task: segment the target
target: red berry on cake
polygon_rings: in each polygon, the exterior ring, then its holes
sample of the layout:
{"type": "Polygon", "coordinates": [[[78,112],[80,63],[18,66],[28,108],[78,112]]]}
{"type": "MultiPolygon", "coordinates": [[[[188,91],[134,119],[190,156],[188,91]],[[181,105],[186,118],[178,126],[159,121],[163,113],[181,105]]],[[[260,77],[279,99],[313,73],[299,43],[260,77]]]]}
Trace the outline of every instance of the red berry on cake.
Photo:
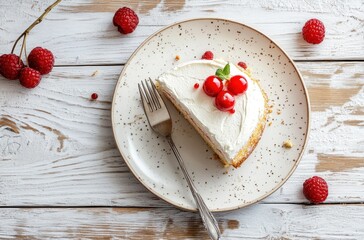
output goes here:
{"type": "Polygon", "coordinates": [[[34,69],[40,72],[42,75],[50,73],[53,68],[54,64],[54,57],[52,53],[52,52],[47,49],[40,47],[35,47],[30,53],[28,57],[29,66],[34,69]]]}
{"type": "Polygon", "coordinates": [[[198,89],[199,87],[199,83],[195,83],[194,86],[195,89],[198,89]]]}
{"type": "Polygon", "coordinates": [[[118,9],[113,18],[113,24],[118,27],[118,31],[123,34],[128,34],[133,32],[136,28],[139,22],[139,19],[136,13],[131,9],[127,7],[123,7],[123,8],[118,9]]]}
{"type": "Polygon", "coordinates": [[[96,100],[98,98],[98,94],[96,93],[92,93],[91,98],[92,100],[96,100]]]}
{"type": "Polygon", "coordinates": [[[308,179],[303,183],[303,193],[306,198],[311,202],[315,204],[321,203],[325,201],[328,195],[328,186],[326,182],[323,178],[316,176],[313,177],[308,179]]]}
{"type": "Polygon", "coordinates": [[[207,51],[203,54],[201,59],[209,60],[213,60],[214,55],[211,51],[207,51]]]}
{"type": "Polygon", "coordinates": [[[20,71],[24,66],[24,65],[21,59],[17,55],[13,54],[4,54],[0,56],[0,74],[6,78],[10,80],[15,80],[19,78],[20,71]]]}
{"type": "Polygon", "coordinates": [[[227,91],[221,91],[217,96],[215,100],[215,104],[218,109],[222,111],[229,111],[233,109],[235,104],[235,99],[233,95],[227,91]]]}
{"type": "Polygon", "coordinates": [[[320,20],[316,19],[309,19],[305,24],[302,30],[302,34],[305,41],[309,43],[315,44],[319,44],[320,43],[324,40],[325,34],[325,27],[323,23],[320,20]]]}
{"type": "Polygon", "coordinates": [[[244,76],[238,75],[234,75],[236,76],[231,77],[229,81],[228,82],[227,88],[230,93],[234,95],[238,95],[243,93],[247,90],[248,86],[248,83],[244,76]]]}
{"type": "Polygon", "coordinates": [[[216,96],[222,91],[223,87],[223,83],[221,79],[219,77],[215,76],[211,76],[207,77],[203,85],[203,89],[205,93],[209,96],[214,97],[216,96]]]}
{"type": "Polygon", "coordinates": [[[240,61],[239,63],[238,61],[238,66],[242,67],[243,69],[247,69],[247,64],[244,62],[240,61]]]}
{"type": "Polygon", "coordinates": [[[41,79],[41,74],[36,70],[29,67],[24,67],[20,72],[19,80],[21,85],[27,88],[35,88],[40,83],[41,79]]]}

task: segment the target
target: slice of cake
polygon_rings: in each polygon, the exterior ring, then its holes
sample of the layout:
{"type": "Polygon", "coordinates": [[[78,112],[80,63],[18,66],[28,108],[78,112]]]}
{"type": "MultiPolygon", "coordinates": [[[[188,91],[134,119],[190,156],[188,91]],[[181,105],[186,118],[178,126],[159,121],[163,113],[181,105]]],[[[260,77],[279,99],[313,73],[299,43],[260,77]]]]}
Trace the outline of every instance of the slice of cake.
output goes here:
{"type": "Polygon", "coordinates": [[[162,74],[158,79],[158,88],[174,105],[194,127],[197,131],[219,157],[222,163],[227,166],[231,165],[237,168],[247,159],[258,143],[264,129],[267,117],[267,97],[257,81],[251,78],[249,73],[239,66],[220,60],[196,60],[182,64],[170,71],[162,74]]]}

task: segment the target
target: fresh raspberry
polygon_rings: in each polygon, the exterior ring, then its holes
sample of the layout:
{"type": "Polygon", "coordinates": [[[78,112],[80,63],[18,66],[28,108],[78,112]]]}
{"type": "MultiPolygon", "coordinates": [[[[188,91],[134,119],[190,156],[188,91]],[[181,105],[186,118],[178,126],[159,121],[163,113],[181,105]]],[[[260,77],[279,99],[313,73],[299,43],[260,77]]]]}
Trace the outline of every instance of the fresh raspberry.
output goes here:
{"type": "Polygon", "coordinates": [[[6,78],[10,80],[15,80],[19,78],[20,71],[24,66],[22,60],[20,60],[19,56],[18,56],[14,54],[4,54],[0,56],[0,74],[6,78]]]}
{"type": "Polygon", "coordinates": [[[303,193],[306,198],[310,201],[315,204],[321,203],[325,201],[328,195],[328,186],[326,182],[323,178],[316,176],[313,177],[308,179],[303,183],[303,193]]]}
{"type": "Polygon", "coordinates": [[[40,83],[41,79],[41,74],[36,70],[29,67],[26,67],[21,70],[19,78],[20,82],[21,85],[27,88],[34,88],[40,83]]]}
{"type": "Polygon", "coordinates": [[[318,44],[322,42],[324,40],[325,34],[325,27],[323,23],[320,20],[316,19],[309,19],[305,24],[302,30],[302,35],[306,42],[314,44],[318,44]]]}
{"type": "Polygon", "coordinates": [[[244,62],[238,62],[238,66],[243,67],[241,68],[247,69],[247,64],[244,62]]]}
{"type": "Polygon", "coordinates": [[[202,58],[200,59],[212,60],[214,56],[212,52],[210,51],[206,51],[202,56],[202,58]]]}
{"type": "Polygon", "coordinates": [[[28,57],[29,66],[34,69],[40,72],[40,74],[48,74],[53,69],[54,63],[54,57],[51,51],[48,50],[44,48],[39,47],[35,47],[30,53],[28,57]]]}
{"type": "Polygon", "coordinates": [[[127,7],[123,7],[123,8],[118,9],[113,18],[113,24],[118,27],[118,31],[123,34],[125,34],[132,33],[136,28],[139,22],[139,19],[136,13],[131,9],[127,7]]]}

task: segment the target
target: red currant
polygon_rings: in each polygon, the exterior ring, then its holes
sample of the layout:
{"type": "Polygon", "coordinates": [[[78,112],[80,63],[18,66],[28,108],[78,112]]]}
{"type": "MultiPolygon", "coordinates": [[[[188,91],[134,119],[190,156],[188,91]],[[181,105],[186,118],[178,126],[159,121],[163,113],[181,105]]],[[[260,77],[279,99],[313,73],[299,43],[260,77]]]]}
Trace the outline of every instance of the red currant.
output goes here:
{"type": "Polygon", "coordinates": [[[227,91],[221,91],[217,96],[215,100],[215,104],[218,109],[222,111],[228,111],[234,108],[235,101],[235,97],[230,93],[227,91]]]}
{"type": "Polygon", "coordinates": [[[211,76],[207,77],[204,83],[203,88],[203,89],[208,96],[214,97],[218,95],[222,90],[223,89],[223,85],[222,81],[219,77],[215,76],[211,76]]]}
{"type": "Polygon", "coordinates": [[[238,62],[238,66],[243,67],[241,68],[247,69],[247,64],[244,62],[238,62]]]}
{"type": "Polygon", "coordinates": [[[207,51],[203,54],[201,59],[212,60],[214,56],[214,55],[211,51],[207,51]]]}
{"type": "Polygon", "coordinates": [[[231,77],[228,83],[228,84],[227,88],[230,93],[234,95],[238,95],[243,93],[247,90],[248,86],[248,83],[244,76],[238,75],[234,75],[236,76],[231,77]]]}
{"type": "Polygon", "coordinates": [[[96,93],[92,93],[91,98],[92,100],[96,100],[98,98],[98,94],[96,93]]]}
{"type": "Polygon", "coordinates": [[[199,83],[195,83],[194,86],[195,89],[198,89],[199,87],[199,83]]]}

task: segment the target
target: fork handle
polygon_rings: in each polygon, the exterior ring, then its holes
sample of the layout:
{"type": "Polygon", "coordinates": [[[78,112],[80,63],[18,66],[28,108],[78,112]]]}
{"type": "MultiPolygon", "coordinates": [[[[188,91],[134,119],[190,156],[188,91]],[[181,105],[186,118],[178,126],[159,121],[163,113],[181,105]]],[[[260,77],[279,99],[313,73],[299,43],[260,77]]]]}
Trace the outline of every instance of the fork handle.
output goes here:
{"type": "Polygon", "coordinates": [[[217,222],[213,215],[208,208],[200,195],[197,191],[196,187],[194,186],[193,182],[188,173],[182,158],[180,154],[173,141],[171,136],[168,136],[167,139],[170,146],[177,159],[180,166],[194,198],[201,217],[204,225],[211,239],[216,240],[220,239],[221,233],[217,222]]]}

